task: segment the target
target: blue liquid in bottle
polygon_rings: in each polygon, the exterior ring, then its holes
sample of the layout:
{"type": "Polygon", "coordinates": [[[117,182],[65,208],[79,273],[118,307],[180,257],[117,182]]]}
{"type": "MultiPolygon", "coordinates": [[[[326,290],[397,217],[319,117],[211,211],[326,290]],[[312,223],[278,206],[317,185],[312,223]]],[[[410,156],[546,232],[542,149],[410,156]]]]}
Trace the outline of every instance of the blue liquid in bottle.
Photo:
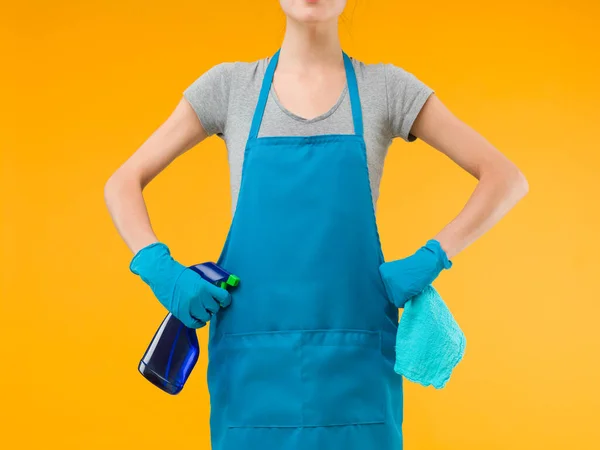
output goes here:
{"type": "Polygon", "coordinates": [[[166,392],[173,395],[178,394],[182,389],[198,359],[200,351],[196,331],[187,327],[175,317],[169,313],[162,322],[139,365],[139,372],[152,383],[166,392]]]}
{"type": "MultiPolygon", "coordinates": [[[[183,388],[198,359],[200,352],[196,330],[187,327],[176,317],[169,313],[162,322],[140,362],[138,370],[147,380],[164,391],[172,395],[178,394],[183,388]]],[[[208,281],[225,289],[230,286],[236,286],[239,282],[239,278],[227,272],[212,262],[208,262],[189,267],[208,281]]]]}

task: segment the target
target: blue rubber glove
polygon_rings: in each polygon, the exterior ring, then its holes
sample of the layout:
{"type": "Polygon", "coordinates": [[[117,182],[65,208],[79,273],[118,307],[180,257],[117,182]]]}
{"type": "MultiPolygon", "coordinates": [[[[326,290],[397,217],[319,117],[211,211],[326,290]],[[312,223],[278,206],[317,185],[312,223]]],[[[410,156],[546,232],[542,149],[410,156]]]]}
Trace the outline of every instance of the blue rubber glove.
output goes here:
{"type": "Polygon", "coordinates": [[[379,268],[380,273],[389,299],[399,308],[403,308],[405,303],[412,297],[418,294],[435,280],[439,274],[444,269],[448,269],[452,266],[452,262],[448,260],[447,255],[437,240],[430,240],[413,255],[406,258],[383,263],[379,268]]]}
{"type": "Polygon", "coordinates": [[[231,295],[227,290],[216,286],[203,278],[199,274],[177,262],[171,257],[169,248],[163,243],[156,242],[141,249],[132,259],[130,265],[130,270],[148,284],[157,298],[163,306],[186,326],[194,329],[203,327],[220,308],[228,306],[231,302],[231,295]]]}

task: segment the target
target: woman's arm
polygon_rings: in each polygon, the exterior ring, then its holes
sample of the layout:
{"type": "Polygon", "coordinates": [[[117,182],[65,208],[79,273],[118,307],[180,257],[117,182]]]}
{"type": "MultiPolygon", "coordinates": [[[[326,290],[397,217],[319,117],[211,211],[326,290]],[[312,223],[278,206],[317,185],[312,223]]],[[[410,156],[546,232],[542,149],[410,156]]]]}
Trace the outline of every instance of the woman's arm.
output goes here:
{"type": "Polygon", "coordinates": [[[194,111],[186,99],[182,98],[172,113],[167,119],[122,166],[118,168],[105,184],[104,193],[105,199],[109,212],[118,231],[128,247],[134,254],[147,245],[158,241],[152,229],[146,206],[142,194],[144,187],[176,158],[206,138],[207,134],[194,111]]]}
{"type": "Polygon", "coordinates": [[[412,126],[411,133],[447,156],[472,175],[479,180],[475,190],[460,213],[434,237],[440,244],[450,259],[473,242],[501,219],[528,191],[528,183],[519,169],[483,137],[452,114],[439,99],[436,95],[432,94],[424,105],[412,126]]]}

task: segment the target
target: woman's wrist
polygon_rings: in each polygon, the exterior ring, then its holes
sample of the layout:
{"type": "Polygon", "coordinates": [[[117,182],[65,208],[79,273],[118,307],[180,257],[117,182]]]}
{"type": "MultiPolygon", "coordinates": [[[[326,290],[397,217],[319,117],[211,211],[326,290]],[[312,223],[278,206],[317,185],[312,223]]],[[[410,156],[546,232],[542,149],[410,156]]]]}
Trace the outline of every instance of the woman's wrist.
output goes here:
{"type": "Polygon", "coordinates": [[[425,248],[429,249],[430,251],[434,253],[437,259],[437,263],[440,271],[444,269],[450,269],[452,266],[452,261],[450,261],[446,252],[439,241],[436,239],[431,239],[426,242],[425,248]]]}
{"type": "Polygon", "coordinates": [[[138,237],[135,243],[130,243],[130,249],[134,255],[138,254],[141,250],[148,247],[153,244],[156,244],[160,242],[156,237],[152,235],[153,236],[148,236],[144,238],[138,237]]]}
{"type": "Polygon", "coordinates": [[[438,242],[440,247],[443,251],[449,260],[453,258],[456,254],[456,246],[450,241],[452,240],[445,236],[439,235],[431,239],[438,242]]]}

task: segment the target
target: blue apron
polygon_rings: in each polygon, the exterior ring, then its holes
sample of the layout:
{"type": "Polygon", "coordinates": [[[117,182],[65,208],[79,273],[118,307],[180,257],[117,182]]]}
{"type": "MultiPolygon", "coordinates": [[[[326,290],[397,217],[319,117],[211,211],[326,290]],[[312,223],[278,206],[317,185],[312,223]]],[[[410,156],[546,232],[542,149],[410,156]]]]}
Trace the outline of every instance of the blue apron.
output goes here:
{"type": "Polygon", "coordinates": [[[245,150],[240,191],[234,215],[218,264],[241,278],[240,284],[232,293],[232,304],[214,316],[210,324],[208,380],[211,408],[211,438],[213,450],[329,450],[402,449],[403,379],[393,369],[395,358],[394,346],[398,322],[398,311],[387,298],[378,269],[384,260],[380,245],[369,180],[360,101],[356,78],[350,58],[343,52],[355,133],[305,136],[257,137],[279,55],[279,49],[269,62],[262,85],[245,150]]]}

